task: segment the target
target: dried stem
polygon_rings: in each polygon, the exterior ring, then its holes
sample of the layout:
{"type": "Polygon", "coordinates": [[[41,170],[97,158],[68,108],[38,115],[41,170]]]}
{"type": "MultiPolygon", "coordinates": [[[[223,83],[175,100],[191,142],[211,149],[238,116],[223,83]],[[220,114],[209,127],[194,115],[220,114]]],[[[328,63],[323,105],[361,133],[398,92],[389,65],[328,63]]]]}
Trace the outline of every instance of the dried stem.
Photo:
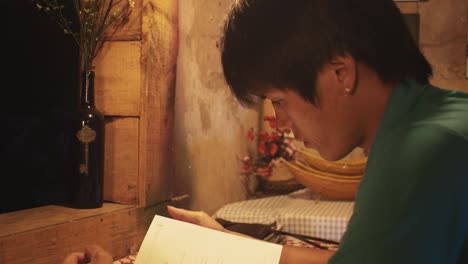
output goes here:
{"type": "Polygon", "coordinates": [[[63,14],[65,0],[31,0],[37,7],[39,11],[48,14],[58,25],[63,30],[65,34],[71,34],[80,49],[82,60],[82,70],[89,72],[93,70],[93,61],[96,56],[102,47],[104,39],[103,36],[112,26],[114,29],[113,34],[122,26],[129,16],[135,3],[135,0],[73,0],[73,7],[79,20],[79,32],[73,31],[71,27],[72,21],[63,14]]]}

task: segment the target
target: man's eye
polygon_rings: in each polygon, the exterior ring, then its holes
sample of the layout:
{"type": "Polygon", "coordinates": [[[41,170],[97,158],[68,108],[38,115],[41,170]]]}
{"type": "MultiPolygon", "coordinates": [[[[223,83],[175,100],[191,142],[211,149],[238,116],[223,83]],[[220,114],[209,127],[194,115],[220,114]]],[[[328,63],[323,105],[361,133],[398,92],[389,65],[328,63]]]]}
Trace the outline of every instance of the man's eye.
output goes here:
{"type": "Polygon", "coordinates": [[[273,100],[271,101],[273,105],[279,106],[281,102],[280,100],[273,100]]]}

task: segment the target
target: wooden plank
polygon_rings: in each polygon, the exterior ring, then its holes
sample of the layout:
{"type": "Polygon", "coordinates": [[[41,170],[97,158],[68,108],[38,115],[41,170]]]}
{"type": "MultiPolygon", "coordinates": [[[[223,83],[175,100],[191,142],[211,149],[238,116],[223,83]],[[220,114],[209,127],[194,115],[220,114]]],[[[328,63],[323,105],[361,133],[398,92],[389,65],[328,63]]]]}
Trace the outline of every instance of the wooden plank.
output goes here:
{"type": "Polygon", "coordinates": [[[141,85],[140,72],[140,68],[141,42],[137,41],[128,41],[126,42],[106,42],[95,60],[95,70],[96,74],[95,85],[95,96],[96,106],[104,115],[119,116],[139,116],[140,89],[141,85]]]}
{"type": "Polygon", "coordinates": [[[111,202],[136,205],[138,201],[137,197],[138,193],[138,125],[139,123],[138,118],[130,117],[125,118],[106,118],[105,151],[104,188],[104,199],[111,202]]]}
{"type": "Polygon", "coordinates": [[[111,253],[115,259],[119,259],[138,250],[151,221],[155,214],[166,215],[162,207],[154,208],[131,208],[84,218],[74,221],[53,226],[53,228],[42,228],[18,234],[0,237],[0,263],[11,264],[41,264],[60,263],[68,253],[76,251],[82,251],[85,245],[93,243],[98,243],[111,253]]]}
{"type": "Polygon", "coordinates": [[[410,14],[414,13],[418,13],[419,11],[419,3],[415,2],[398,2],[397,5],[402,13],[410,14]]]}
{"type": "Polygon", "coordinates": [[[169,196],[169,184],[172,173],[173,163],[170,144],[173,126],[176,66],[178,49],[178,1],[168,0],[143,0],[143,22],[142,59],[142,81],[140,101],[140,140],[139,165],[140,171],[139,202],[140,206],[150,205],[169,196]]]}
{"type": "Polygon", "coordinates": [[[4,237],[29,231],[41,228],[50,227],[60,224],[76,221],[76,220],[117,211],[130,208],[135,206],[122,205],[113,203],[104,203],[102,208],[82,210],[60,206],[52,205],[23,210],[2,214],[0,214],[0,223],[2,227],[0,231],[0,237],[4,237]]]}
{"type": "MultiPolygon", "coordinates": [[[[135,4],[129,17],[127,22],[114,33],[113,34],[111,28],[108,33],[103,38],[107,41],[141,41],[141,30],[142,22],[141,24],[142,4],[143,0],[134,0],[135,4]]],[[[125,3],[128,1],[126,0],[121,3],[125,3]]]]}

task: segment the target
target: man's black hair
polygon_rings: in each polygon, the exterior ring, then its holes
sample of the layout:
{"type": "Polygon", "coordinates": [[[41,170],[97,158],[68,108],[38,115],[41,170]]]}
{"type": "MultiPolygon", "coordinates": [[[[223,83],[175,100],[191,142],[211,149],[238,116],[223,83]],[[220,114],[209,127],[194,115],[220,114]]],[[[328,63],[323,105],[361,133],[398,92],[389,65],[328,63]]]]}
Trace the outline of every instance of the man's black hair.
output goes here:
{"type": "Polygon", "coordinates": [[[400,11],[393,0],[239,0],[233,5],[224,25],[224,34],[221,40],[221,57],[225,79],[239,101],[244,105],[251,105],[262,92],[255,89],[265,84],[292,88],[311,102],[315,101],[315,85],[318,72],[335,56],[348,53],[358,62],[364,63],[376,71],[382,81],[396,82],[411,78],[423,83],[427,82],[432,74],[432,68],[417,46],[400,11]]]}

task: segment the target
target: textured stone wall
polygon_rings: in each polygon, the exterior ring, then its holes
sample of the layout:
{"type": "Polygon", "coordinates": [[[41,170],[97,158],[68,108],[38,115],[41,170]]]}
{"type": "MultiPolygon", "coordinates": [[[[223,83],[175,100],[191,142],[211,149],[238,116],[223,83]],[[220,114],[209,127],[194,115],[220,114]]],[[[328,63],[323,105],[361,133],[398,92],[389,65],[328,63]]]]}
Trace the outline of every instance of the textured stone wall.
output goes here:
{"type": "Polygon", "coordinates": [[[420,15],[421,22],[420,29],[420,47],[427,58],[431,63],[433,67],[434,75],[432,80],[433,84],[449,89],[454,89],[468,91],[468,80],[466,77],[466,59],[467,45],[468,23],[468,0],[430,0],[426,2],[419,3],[417,9],[420,15]]]}
{"type": "Polygon", "coordinates": [[[199,209],[211,213],[225,203],[246,199],[246,192],[241,182],[239,162],[238,158],[246,154],[248,141],[245,135],[250,126],[256,127],[258,122],[258,111],[244,109],[236,100],[225,83],[220,62],[220,55],[217,45],[222,32],[222,22],[233,0],[184,0],[179,2],[179,55],[177,69],[174,154],[175,158],[175,176],[174,183],[176,195],[186,193],[191,195],[189,206],[193,209],[199,209]]]}

